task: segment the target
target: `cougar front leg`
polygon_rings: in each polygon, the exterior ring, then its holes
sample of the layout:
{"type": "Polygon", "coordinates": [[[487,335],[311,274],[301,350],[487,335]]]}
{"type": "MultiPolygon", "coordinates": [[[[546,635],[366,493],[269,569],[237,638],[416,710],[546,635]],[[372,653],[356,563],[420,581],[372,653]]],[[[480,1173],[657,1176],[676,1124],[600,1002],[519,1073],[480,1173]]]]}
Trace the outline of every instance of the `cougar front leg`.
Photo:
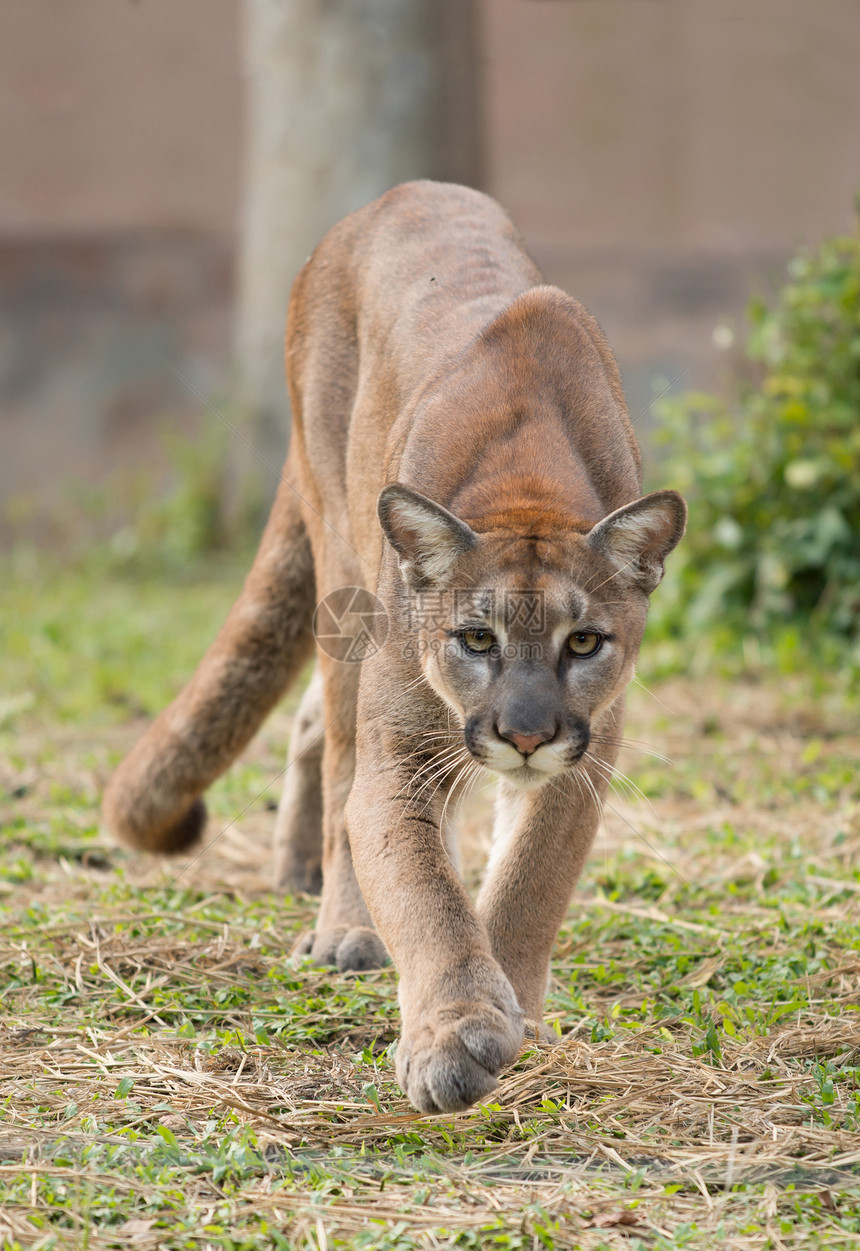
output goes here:
{"type": "MultiPolygon", "coordinates": [[[[397,968],[403,1029],[396,1056],[397,1079],[415,1107],[426,1113],[463,1109],[490,1093],[500,1070],[516,1058],[523,1035],[522,1013],[511,985],[493,955],[487,935],[444,847],[439,823],[444,787],[429,808],[423,798],[410,799],[407,793],[414,788],[414,761],[386,758],[385,745],[377,738],[372,751],[359,738],[361,764],[347,807],[347,820],[357,875],[371,914],[397,968]]],[[[379,729],[372,721],[368,738],[379,729]]]]}
{"type": "Polygon", "coordinates": [[[501,780],[495,840],[477,906],[488,933],[493,953],[511,982],[528,1021],[540,1028],[553,945],[595,836],[600,817],[598,797],[602,800],[607,788],[606,765],[613,763],[615,754],[597,750],[589,753],[605,761],[603,766],[584,760],[580,765],[581,774],[556,777],[537,791],[523,791],[501,780]]]}
{"type": "Polygon", "coordinates": [[[381,967],[387,960],[387,952],[373,925],[356,878],[344,818],[344,809],[353,781],[355,766],[355,711],[359,666],[342,664],[320,656],[324,688],[322,782],[323,809],[322,898],[315,930],[299,944],[298,954],[310,954],[315,963],[335,966],[342,972],[381,967]]]}
{"type": "Polygon", "coordinates": [[[322,885],[323,814],[322,791],[322,764],[325,732],[323,685],[321,671],[317,667],[305,692],[293,721],[282,794],[277,813],[274,836],[274,869],[276,885],[292,892],[319,893],[322,885]]]}

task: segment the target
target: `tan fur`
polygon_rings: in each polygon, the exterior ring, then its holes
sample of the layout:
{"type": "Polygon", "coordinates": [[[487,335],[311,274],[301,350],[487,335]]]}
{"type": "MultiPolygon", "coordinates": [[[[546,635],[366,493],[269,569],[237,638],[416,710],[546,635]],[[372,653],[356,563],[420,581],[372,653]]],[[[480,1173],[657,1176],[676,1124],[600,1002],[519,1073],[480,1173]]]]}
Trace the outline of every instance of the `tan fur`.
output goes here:
{"type": "Polygon", "coordinates": [[[399,971],[403,1032],[397,1055],[398,1077],[416,1108],[453,1111],[487,1094],[521,1045],[524,1017],[540,1020],[552,945],[592,840],[622,728],[624,689],[633,672],[651,591],[684,527],[684,503],[671,491],[641,498],[641,464],[614,360],[597,324],[574,299],[543,282],[510,221],[494,201],[462,187],[412,182],[340,222],[324,239],[295,283],[288,316],[287,367],[295,427],[281,490],[245,590],[192,681],[119,768],[105,795],[105,820],[124,841],[155,851],[181,851],[202,830],[200,794],[241,749],[310,654],[313,603],[343,586],[366,587],[384,604],[391,629],[385,646],[358,666],[319,654],[319,678],[302,701],[277,828],[279,882],[307,890],[323,870],[323,892],[317,927],[303,947],[315,960],[346,969],[372,967],[391,955],[399,971]],[[470,779],[485,768],[500,774],[498,836],[477,905],[471,902],[455,870],[449,811],[470,779]],[[540,598],[542,626],[517,615],[528,596],[540,598]]]}

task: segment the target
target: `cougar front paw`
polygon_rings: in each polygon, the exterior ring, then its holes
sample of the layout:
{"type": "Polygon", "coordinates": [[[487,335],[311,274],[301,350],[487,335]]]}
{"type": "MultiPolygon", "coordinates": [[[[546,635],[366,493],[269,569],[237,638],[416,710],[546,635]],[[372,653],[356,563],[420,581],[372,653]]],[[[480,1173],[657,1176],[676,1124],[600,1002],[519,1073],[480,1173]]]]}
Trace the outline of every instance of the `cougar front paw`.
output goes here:
{"type": "Polygon", "coordinates": [[[511,989],[508,994],[490,1000],[453,1003],[432,1011],[416,1028],[406,1030],[398,1045],[396,1056],[396,1069],[398,1081],[414,1107],[424,1113],[452,1112],[464,1109],[486,1096],[497,1086],[497,1074],[515,1059],[523,1039],[523,1016],[511,989]]]}
{"type": "Polygon", "coordinates": [[[340,926],[328,931],[313,931],[302,938],[294,950],[295,955],[310,955],[314,964],[324,966],[328,965],[336,967],[339,972],[355,972],[383,967],[389,960],[388,953],[376,931],[370,927],[360,926],[340,926]]]}

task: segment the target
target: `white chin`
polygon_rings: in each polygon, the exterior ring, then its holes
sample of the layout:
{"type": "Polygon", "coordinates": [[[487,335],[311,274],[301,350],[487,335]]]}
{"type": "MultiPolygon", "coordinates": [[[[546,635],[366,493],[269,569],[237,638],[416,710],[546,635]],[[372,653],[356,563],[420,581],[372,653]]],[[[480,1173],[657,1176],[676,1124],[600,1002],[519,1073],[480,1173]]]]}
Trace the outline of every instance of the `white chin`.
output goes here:
{"type": "Polygon", "coordinates": [[[524,764],[516,769],[498,769],[499,776],[519,789],[526,791],[534,791],[549,782],[554,775],[524,764]]]}

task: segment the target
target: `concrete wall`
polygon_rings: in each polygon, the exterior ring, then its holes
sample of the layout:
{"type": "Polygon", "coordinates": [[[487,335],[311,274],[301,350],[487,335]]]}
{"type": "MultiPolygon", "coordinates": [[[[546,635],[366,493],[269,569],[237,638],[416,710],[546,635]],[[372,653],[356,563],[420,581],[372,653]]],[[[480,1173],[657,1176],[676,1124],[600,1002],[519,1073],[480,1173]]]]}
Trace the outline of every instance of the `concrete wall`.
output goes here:
{"type": "Polygon", "coordinates": [[[791,246],[849,221],[851,200],[860,180],[860,5],[852,0],[701,0],[488,0],[486,8],[491,152],[497,188],[536,239],[597,248],[704,249],[714,253],[791,246]]]}
{"type": "Polygon", "coordinates": [[[241,78],[237,0],[4,0],[0,21],[0,92],[0,237],[25,238],[170,230],[233,232],[238,206],[241,122],[241,78]]]}
{"type": "Polygon", "coordinates": [[[161,430],[166,425],[191,431],[200,420],[200,403],[167,367],[172,362],[204,389],[218,388],[229,357],[234,256],[239,203],[242,115],[242,78],[237,3],[228,0],[5,0],[0,16],[0,539],[9,533],[9,516],[30,518],[41,496],[56,504],[69,484],[99,485],[113,468],[161,463],[161,430]]]}
{"type": "Polygon", "coordinates": [[[632,410],[645,408],[654,392],[681,373],[677,385],[721,385],[732,361],[712,341],[718,320],[740,322],[751,291],[770,291],[783,277],[785,257],[797,247],[853,225],[852,207],[860,182],[860,7],[856,0],[542,0],[486,0],[488,118],[493,188],[522,223],[545,272],[579,296],[601,320],[620,359],[632,410]]]}
{"type": "MultiPolygon", "coordinates": [[[[714,346],[713,328],[724,316],[739,319],[751,289],[773,283],[792,248],[850,225],[852,200],[860,179],[860,5],[855,0],[497,0],[482,0],[488,183],[521,224],[547,275],[579,296],[602,321],[621,361],[632,409],[640,412],[663,383],[718,385],[729,359],[714,346]]],[[[98,482],[114,465],[158,458],[157,428],[164,419],[188,429],[207,418],[198,400],[168,367],[171,363],[208,394],[223,386],[229,374],[234,255],[240,196],[243,71],[237,0],[4,0],[0,25],[0,499],[32,491],[52,493],[70,475],[98,482]]]]}

